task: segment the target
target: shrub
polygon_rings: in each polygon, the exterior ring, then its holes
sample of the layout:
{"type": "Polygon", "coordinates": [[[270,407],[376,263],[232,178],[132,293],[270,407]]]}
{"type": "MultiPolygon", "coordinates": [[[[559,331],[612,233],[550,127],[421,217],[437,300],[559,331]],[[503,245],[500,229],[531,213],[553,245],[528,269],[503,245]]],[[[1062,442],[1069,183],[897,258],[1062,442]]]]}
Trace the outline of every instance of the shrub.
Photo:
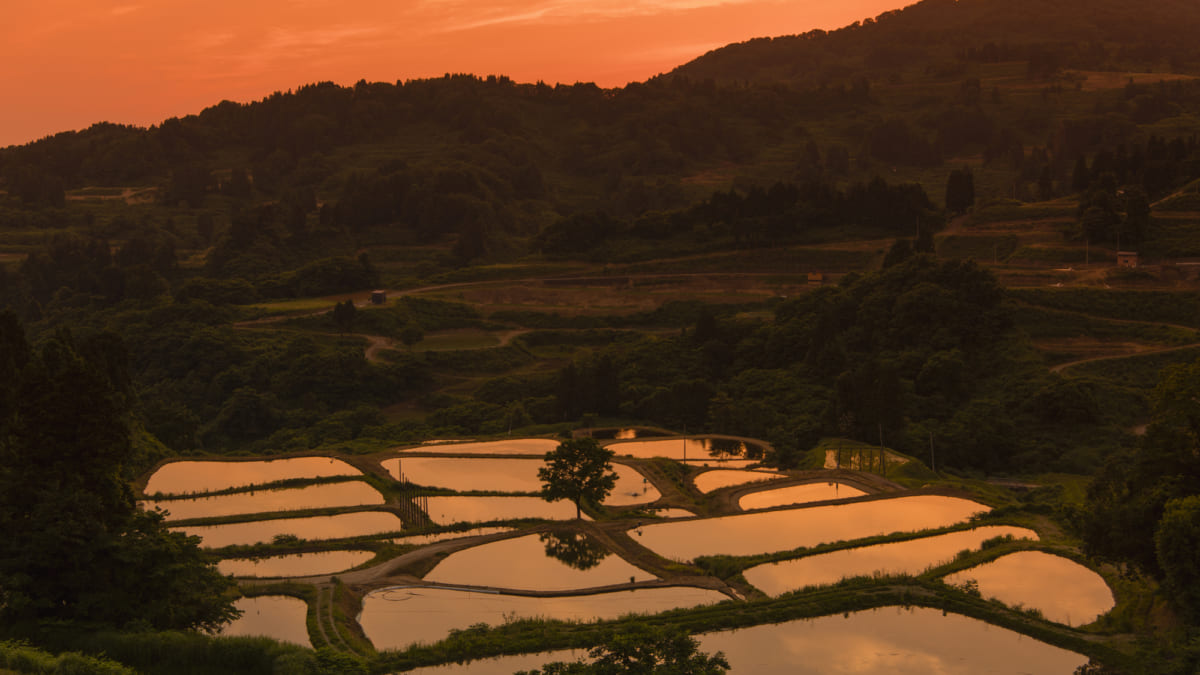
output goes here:
{"type": "Polygon", "coordinates": [[[6,641],[0,643],[0,667],[23,673],[54,675],[137,675],[133,670],[113,661],[76,653],[66,653],[56,656],[23,643],[6,641]]]}

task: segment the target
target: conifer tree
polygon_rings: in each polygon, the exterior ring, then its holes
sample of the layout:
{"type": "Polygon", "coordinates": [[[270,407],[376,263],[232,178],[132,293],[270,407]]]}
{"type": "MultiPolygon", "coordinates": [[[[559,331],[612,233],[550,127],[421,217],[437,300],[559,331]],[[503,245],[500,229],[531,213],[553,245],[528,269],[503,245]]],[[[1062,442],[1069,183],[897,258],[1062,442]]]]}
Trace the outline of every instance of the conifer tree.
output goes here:
{"type": "Polygon", "coordinates": [[[11,312],[0,313],[0,342],[19,357],[0,360],[0,367],[16,375],[0,379],[0,416],[0,556],[0,622],[60,620],[117,626],[137,624],[166,629],[215,628],[238,615],[226,594],[234,583],[211,566],[197,547],[199,539],[166,530],[161,514],[142,511],[136,504],[127,469],[134,451],[131,435],[131,397],[125,385],[123,349],[114,337],[79,342],[67,330],[55,334],[36,351],[19,349],[25,338],[11,312]]]}

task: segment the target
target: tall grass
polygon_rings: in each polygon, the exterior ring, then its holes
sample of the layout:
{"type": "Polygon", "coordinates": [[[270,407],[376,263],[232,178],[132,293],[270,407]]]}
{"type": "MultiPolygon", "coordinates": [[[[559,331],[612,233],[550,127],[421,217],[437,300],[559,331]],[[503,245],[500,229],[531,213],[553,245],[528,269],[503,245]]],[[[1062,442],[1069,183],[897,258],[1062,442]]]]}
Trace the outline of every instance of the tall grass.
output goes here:
{"type": "Polygon", "coordinates": [[[2,641],[0,645],[0,667],[22,674],[51,675],[136,675],[135,671],[113,661],[72,652],[54,655],[21,642],[2,641]]]}
{"type": "MultiPolygon", "coordinates": [[[[256,675],[263,672],[278,675],[317,675],[320,671],[315,652],[299,646],[286,644],[264,637],[214,637],[195,633],[173,632],[125,632],[103,631],[92,633],[76,633],[59,637],[69,643],[69,648],[105,656],[133,668],[111,671],[115,675],[142,673],[146,675],[256,675]]],[[[108,671],[96,671],[105,675],[108,671]]]]}

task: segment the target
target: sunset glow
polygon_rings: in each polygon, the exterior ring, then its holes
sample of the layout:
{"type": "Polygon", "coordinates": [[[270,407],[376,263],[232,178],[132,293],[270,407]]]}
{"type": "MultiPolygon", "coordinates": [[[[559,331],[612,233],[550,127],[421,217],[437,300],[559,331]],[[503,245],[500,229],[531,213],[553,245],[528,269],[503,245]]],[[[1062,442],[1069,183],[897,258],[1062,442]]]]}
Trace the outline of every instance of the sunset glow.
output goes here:
{"type": "Polygon", "coordinates": [[[453,73],[504,74],[520,82],[560,82],[593,81],[602,86],[619,86],[664,72],[719,46],[756,37],[801,33],[814,28],[836,28],[906,4],[895,0],[849,0],[835,3],[804,0],[363,0],[349,2],[328,0],[49,0],[33,3],[11,3],[0,31],[0,86],[6,94],[0,110],[0,146],[22,143],[59,131],[82,128],[99,121],[145,125],[196,112],[222,100],[248,101],[312,82],[396,81],[453,73]]]}

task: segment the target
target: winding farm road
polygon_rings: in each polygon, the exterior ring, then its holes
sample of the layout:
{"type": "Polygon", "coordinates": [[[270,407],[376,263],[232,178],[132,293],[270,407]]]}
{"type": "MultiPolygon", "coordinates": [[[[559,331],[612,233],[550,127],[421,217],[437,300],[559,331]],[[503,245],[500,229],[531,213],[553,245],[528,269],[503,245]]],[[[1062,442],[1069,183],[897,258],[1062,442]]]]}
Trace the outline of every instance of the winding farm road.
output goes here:
{"type": "MultiPolygon", "coordinates": [[[[1166,347],[1157,347],[1138,349],[1141,345],[1137,343],[1126,343],[1135,348],[1134,352],[1122,354],[1111,354],[1089,357],[1066,362],[1050,367],[1049,371],[1053,373],[1060,373],[1064,370],[1089,363],[1110,360],[1116,360],[1191,349],[1200,347],[1200,341],[1166,347]]],[[[1196,327],[1158,321],[1149,321],[1098,316],[1074,310],[1040,306],[1021,301],[1022,305],[1046,309],[1054,312],[1113,323],[1172,328],[1197,334],[1200,332],[1196,327]]]]}
{"type": "Polygon", "coordinates": [[[1149,349],[1138,351],[1133,353],[1098,356],[1081,359],[1060,364],[1053,366],[1048,370],[1053,373],[1059,373],[1066,369],[1089,363],[1103,361],[1124,359],[1185,350],[1191,349],[1200,348],[1200,342],[1196,342],[1172,347],[1149,349]]]}

